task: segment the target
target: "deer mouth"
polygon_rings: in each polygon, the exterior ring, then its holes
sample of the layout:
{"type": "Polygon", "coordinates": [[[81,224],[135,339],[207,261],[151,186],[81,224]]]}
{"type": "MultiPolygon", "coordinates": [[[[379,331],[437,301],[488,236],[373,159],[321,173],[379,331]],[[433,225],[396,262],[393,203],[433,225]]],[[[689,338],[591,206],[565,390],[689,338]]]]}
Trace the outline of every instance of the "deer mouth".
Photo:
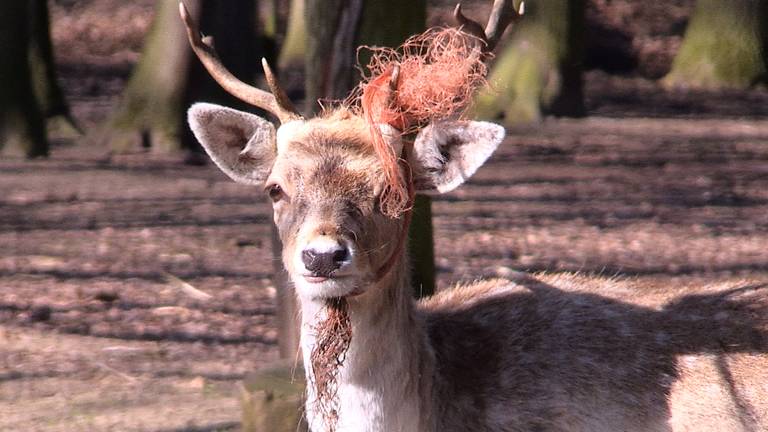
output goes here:
{"type": "Polygon", "coordinates": [[[319,276],[309,275],[305,275],[303,276],[306,281],[310,283],[321,283],[326,281],[331,277],[319,276]]]}
{"type": "Polygon", "coordinates": [[[354,275],[344,274],[319,275],[310,273],[301,274],[300,279],[303,283],[304,289],[310,296],[318,299],[339,298],[354,297],[364,292],[354,280],[354,275]]]}
{"type": "Polygon", "coordinates": [[[303,279],[310,283],[317,284],[322,283],[328,281],[334,281],[339,280],[346,279],[351,277],[351,275],[339,275],[335,274],[323,275],[308,273],[306,274],[302,274],[303,279]]]}

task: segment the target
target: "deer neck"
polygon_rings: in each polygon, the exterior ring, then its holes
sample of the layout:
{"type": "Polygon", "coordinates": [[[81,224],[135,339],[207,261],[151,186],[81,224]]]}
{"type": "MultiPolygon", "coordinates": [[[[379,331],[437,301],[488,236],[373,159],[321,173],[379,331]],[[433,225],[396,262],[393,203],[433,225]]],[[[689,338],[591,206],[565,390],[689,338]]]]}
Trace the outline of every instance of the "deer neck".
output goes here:
{"type": "MultiPolygon", "coordinates": [[[[429,349],[423,324],[414,309],[409,278],[405,263],[405,257],[401,257],[391,271],[378,282],[369,287],[364,294],[348,299],[352,334],[351,344],[338,376],[338,416],[337,431],[418,431],[431,430],[433,357],[429,349]]],[[[319,320],[324,318],[323,306],[319,302],[302,302],[301,340],[305,366],[310,364],[310,355],[315,343],[315,329],[319,320]]],[[[314,394],[312,387],[313,378],[311,368],[307,366],[308,384],[307,414],[313,431],[329,430],[313,412],[314,394]]]]}

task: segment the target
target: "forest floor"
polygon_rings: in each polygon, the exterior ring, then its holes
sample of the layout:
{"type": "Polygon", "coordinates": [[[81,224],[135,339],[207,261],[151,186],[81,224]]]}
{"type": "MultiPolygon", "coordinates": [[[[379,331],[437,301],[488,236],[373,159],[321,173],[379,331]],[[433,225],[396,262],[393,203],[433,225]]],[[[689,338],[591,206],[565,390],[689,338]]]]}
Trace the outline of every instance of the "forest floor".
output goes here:
{"type": "MultiPolygon", "coordinates": [[[[212,166],[186,166],[182,157],[138,153],[108,157],[106,150],[63,140],[46,160],[0,160],[0,270],[0,431],[198,431],[239,429],[238,384],[244,375],[277,358],[269,208],[257,190],[233,184],[212,166]]],[[[746,277],[768,280],[768,91],[718,93],[670,91],[643,77],[626,78],[590,71],[586,91],[590,115],[584,119],[549,119],[538,125],[514,129],[490,162],[463,188],[434,200],[434,218],[439,288],[479,277],[502,277],[516,270],[595,273],[675,286],[746,277]]],[[[98,58],[79,68],[63,61],[62,80],[76,116],[88,128],[108,113],[135,57],[135,47],[100,65],[98,58]]],[[[131,25],[140,31],[148,19],[129,15],[124,18],[131,25]]],[[[119,2],[145,12],[151,12],[150,2],[119,2]]],[[[56,41],[70,36],[54,27],[56,41]]],[[[59,6],[53,16],[67,16],[59,6]]]]}

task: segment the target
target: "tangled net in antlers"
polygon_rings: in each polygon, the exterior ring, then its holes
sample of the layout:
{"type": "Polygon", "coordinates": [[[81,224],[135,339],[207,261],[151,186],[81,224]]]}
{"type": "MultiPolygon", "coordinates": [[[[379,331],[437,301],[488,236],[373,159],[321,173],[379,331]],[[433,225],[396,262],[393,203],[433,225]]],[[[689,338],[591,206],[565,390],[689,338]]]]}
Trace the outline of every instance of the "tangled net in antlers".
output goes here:
{"type": "Polygon", "coordinates": [[[484,83],[487,70],[481,48],[484,43],[481,39],[455,28],[434,28],[410,38],[397,49],[361,47],[372,51],[372,58],[367,66],[368,74],[347,104],[358,106],[369,126],[375,150],[384,167],[387,183],[380,202],[382,212],[386,215],[395,218],[408,209],[411,199],[406,181],[398,167],[399,156],[386,142],[378,126],[382,123],[390,124],[404,135],[413,134],[430,122],[459,115],[468,105],[475,90],[484,83]],[[399,72],[394,88],[390,87],[393,73],[399,72]]]}
{"type": "Polygon", "coordinates": [[[349,317],[347,300],[343,298],[336,298],[326,302],[327,318],[316,327],[316,342],[310,355],[310,359],[314,376],[313,383],[316,395],[316,409],[323,418],[329,432],[335,432],[338,417],[337,380],[340,367],[343,363],[350,345],[352,336],[352,329],[349,317]]]}

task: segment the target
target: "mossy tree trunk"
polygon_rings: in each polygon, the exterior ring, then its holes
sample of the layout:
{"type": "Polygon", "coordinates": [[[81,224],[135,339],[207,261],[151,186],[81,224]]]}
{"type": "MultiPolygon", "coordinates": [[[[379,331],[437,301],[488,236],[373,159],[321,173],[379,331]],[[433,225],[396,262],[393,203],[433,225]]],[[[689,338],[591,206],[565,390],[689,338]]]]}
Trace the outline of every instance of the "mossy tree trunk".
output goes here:
{"type": "Polygon", "coordinates": [[[355,41],[364,0],[305,0],[307,33],[313,35],[307,39],[305,66],[306,115],[314,115],[320,108],[317,101],[325,99],[343,99],[353,86],[354,57],[355,41]]]}
{"type": "MultiPolygon", "coordinates": [[[[241,108],[245,108],[215,84],[192,54],[183,24],[179,16],[177,0],[162,0],[157,3],[155,15],[140,58],[131,76],[117,108],[99,132],[98,140],[119,153],[141,147],[150,147],[154,152],[168,153],[186,149],[200,149],[186,126],[185,113],[189,103],[202,100],[213,101],[241,108]]],[[[232,0],[225,2],[210,0],[184,0],[192,15],[200,24],[201,29],[205,34],[214,36],[216,48],[224,64],[237,76],[246,81],[253,81],[262,54],[257,36],[256,0],[232,0]]]]}
{"type": "Polygon", "coordinates": [[[698,0],[679,51],[674,60],[671,72],[665,77],[664,82],[672,86],[684,86],[700,88],[746,88],[754,84],[768,82],[768,0],[698,0]]]}
{"type": "MultiPolygon", "coordinates": [[[[191,51],[187,45],[185,30],[179,17],[177,0],[161,0],[156,5],[155,14],[139,60],[133,71],[116,109],[98,132],[98,141],[117,152],[123,152],[145,147],[160,152],[170,152],[181,148],[182,119],[184,95],[187,86],[191,55],[191,51]]],[[[186,4],[195,20],[199,20],[202,0],[186,0],[186,4]]]]}
{"type": "Polygon", "coordinates": [[[489,77],[490,87],[480,92],[475,101],[473,111],[476,116],[488,119],[503,118],[506,126],[536,121],[546,114],[561,116],[584,116],[582,68],[585,0],[539,0],[525,2],[525,16],[514,27],[512,38],[499,54],[494,63],[489,77]]]}
{"type": "Polygon", "coordinates": [[[30,61],[29,63],[32,16],[32,3],[24,1],[2,1],[0,5],[0,84],[0,121],[0,150],[4,154],[31,157],[46,156],[49,150],[45,130],[44,118],[36,99],[31,79],[30,61]]]}
{"type": "Polygon", "coordinates": [[[430,197],[423,195],[417,195],[413,208],[413,215],[411,224],[409,228],[408,251],[411,268],[411,279],[415,297],[419,298],[431,296],[436,290],[436,276],[432,219],[432,202],[430,197]]]}
{"type": "Polygon", "coordinates": [[[277,36],[279,24],[278,11],[278,0],[265,0],[259,3],[261,10],[257,12],[258,20],[261,24],[261,35],[274,40],[277,36]]]}
{"type": "Polygon", "coordinates": [[[57,134],[64,136],[73,136],[82,134],[81,130],[73,118],[57,80],[56,70],[53,55],[53,49],[50,36],[50,20],[47,0],[31,0],[30,4],[31,10],[30,65],[33,86],[38,103],[43,114],[47,119],[48,129],[54,128],[57,134]]]}
{"type": "Polygon", "coordinates": [[[305,0],[291,0],[286,33],[282,48],[281,47],[278,63],[279,69],[284,70],[290,68],[296,68],[304,66],[307,44],[307,30],[305,16],[305,0]]]}

